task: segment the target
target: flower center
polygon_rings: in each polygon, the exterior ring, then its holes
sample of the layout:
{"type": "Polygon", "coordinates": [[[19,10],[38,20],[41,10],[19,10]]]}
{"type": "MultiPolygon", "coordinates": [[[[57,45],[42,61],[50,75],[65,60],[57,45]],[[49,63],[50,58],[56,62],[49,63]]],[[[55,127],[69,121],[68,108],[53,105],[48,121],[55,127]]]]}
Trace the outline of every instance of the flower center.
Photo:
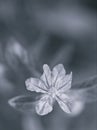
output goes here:
{"type": "Polygon", "coordinates": [[[56,96],[58,92],[56,88],[55,87],[51,87],[53,88],[50,88],[48,94],[54,98],[56,97],[54,96],[56,96]]]}

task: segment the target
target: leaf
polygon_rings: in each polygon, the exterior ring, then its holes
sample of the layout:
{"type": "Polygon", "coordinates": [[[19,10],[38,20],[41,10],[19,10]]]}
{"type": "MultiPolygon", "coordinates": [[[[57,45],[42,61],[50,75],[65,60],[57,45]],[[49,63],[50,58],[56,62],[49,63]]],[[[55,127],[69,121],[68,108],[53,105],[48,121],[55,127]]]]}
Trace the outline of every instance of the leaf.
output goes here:
{"type": "Polygon", "coordinates": [[[23,112],[23,111],[28,112],[35,112],[35,105],[39,98],[39,96],[35,97],[37,96],[27,96],[21,95],[23,96],[17,96],[9,100],[8,102],[10,105],[11,106],[16,109],[23,112]]]}
{"type": "Polygon", "coordinates": [[[86,80],[73,85],[72,88],[77,89],[78,89],[81,88],[79,89],[85,88],[89,87],[87,88],[92,87],[96,85],[97,85],[97,74],[96,76],[90,77],[90,78],[86,80]]]}
{"type": "Polygon", "coordinates": [[[72,88],[71,90],[66,93],[68,93],[70,97],[75,98],[77,100],[79,100],[85,103],[93,102],[97,101],[97,76],[93,76],[95,77],[92,77],[85,81],[77,84],[73,86],[73,90],[72,88]]]}

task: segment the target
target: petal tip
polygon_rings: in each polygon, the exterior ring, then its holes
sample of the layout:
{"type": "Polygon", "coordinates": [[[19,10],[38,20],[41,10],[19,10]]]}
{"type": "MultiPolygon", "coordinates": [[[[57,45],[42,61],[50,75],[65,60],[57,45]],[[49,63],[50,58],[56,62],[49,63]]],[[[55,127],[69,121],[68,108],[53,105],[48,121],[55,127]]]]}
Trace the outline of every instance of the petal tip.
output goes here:
{"type": "Polygon", "coordinates": [[[46,69],[50,67],[46,64],[44,64],[43,67],[43,69],[46,69]]]}
{"type": "Polygon", "coordinates": [[[41,116],[44,116],[48,114],[53,110],[51,109],[47,112],[42,113],[40,112],[39,111],[36,106],[36,113],[41,116]]]}
{"type": "Polygon", "coordinates": [[[72,78],[72,74],[73,74],[71,70],[70,75],[72,78]]]}
{"type": "Polygon", "coordinates": [[[61,63],[59,63],[58,66],[60,66],[64,67],[65,66],[61,63]]]}
{"type": "Polygon", "coordinates": [[[28,90],[29,90],[31,83],[31,78],[27,78],[29,79],[26,79],[25,83],[27,91],[28,90]]]}

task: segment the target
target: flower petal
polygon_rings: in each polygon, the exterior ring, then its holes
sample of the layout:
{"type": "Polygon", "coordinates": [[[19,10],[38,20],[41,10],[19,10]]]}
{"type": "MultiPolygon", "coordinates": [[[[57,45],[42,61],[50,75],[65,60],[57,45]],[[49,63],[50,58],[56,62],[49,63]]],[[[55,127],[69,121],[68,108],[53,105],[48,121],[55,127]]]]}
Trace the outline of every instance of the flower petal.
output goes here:
{"type": "Polygon", "coordinates": [[[80,100],[79,96],[80,98],[79,92],[78,94],[76,90],[74,93],[74,90],[69,90],[67,93],[63,94],[64,93],[59,93],[56,100],[58,101],[58,103],[62,109],[62,110],[66,112],[66,108],[67,109],[69,108],[70,111],[69,112],[67,111],[67,113],[69,113],[70,116],[76,116],[82,112],[85,106],[84,98],[83,100],[80,100]],[[66,103],[67,106],[63,105],[66,103]]]}
{"type": "Polygon", "coordinates": [[[26,87],[28,90],[37,92],[46,93],[47,91],[47,89],[44,83],[42,83],[44,82],[40,80],[35,78],[30,78],[25,81],[26,87]]]}
{"type": "Polygon", "coordinates": [[[72,102],[66,94],[61,93],[57,95],[56,98],[57,101],[62,110],[67,113],[71,113],[72,112],[73,104],[72,102]]]}
{"type": "Polygon", "coordinates": [[[54,86],[58,89],[61,89],[62,92],[64,90],[65,91],[71,88],[72,75],[72,71],[70,74],[66,75],[66,72],[63,65],[61,64],[59,64],[55,66],[52,71],[52,86],[54,86]]]}
{"type": "Polygon", "coordinates": [[[59,80],[57,82],[58,91],[61,92],[65,92],[71,88],[72,78],[72,71],[71,73],[67,75],[62,79],[63,78],[59,78],[59,80]]]}
{"type": "MultiPolygon", "coordinates": [[[[61,64],[59,64],[55,66],[52,71],[52,86],[55,86],[58,79],[63,79],[61,78],[65,77],[66,72],[63,65],[61,64]]],[[[57,85],[57,87],[58,87],[58,86],[57,85]]]]}
{"type": "Polygon", "coordinates": [[[47,88],[50,88],[51,86],[51,71],[48,65],[46,64],[44,64],[43,67],[44,72],[42,76],[41,75],[41,80],[43,80],[47,88]]]}
{"type": "Polygon", "coordinates": [[[49,113],[53,110],[53,106],[52,108],[53,104],[53,98],[49,97],[51,96],[45,95],[38,101],[38,102],[36,106],[36,110],[37,114],[41,115],[45,115],[49,113]]]}

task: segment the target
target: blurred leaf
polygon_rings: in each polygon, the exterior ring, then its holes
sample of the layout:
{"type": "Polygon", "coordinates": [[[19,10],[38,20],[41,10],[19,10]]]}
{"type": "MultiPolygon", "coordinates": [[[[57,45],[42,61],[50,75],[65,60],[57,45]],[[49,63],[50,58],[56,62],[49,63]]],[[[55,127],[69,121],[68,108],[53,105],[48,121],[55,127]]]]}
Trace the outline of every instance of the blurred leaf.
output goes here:
{"type": "Polygon", "coordinates": [[[92,77],[87,80],[80,83],[78,83],[74,85],[73,84],[73,89],[72,89],[68,92],[70,95],[70,97],[71,95],[73,99],[74,97],[74,99],[82,101],[84,103],[94,102],[97,101],[97,76],[94,76],[92,77]]]}
{"type": "Polygon", "coordinates": [[[97,75],[95,76],[93,76],[86,80],[73,85],[72,88],[77,89],[90,88],[96,85],[97,87],[97,75]]]}
{"type": "Polygon", "coordinates": [[[13,98],[8,101],[8,102],[10,105],[11,106],[16,109],[23,112],[28,112],[35,113],[35,105],[37,101],[39,98],[39,96],[34,96],[36,95],[30,96],[26,96],[22,95],[24,96],[18,96],[13,98]]]}

